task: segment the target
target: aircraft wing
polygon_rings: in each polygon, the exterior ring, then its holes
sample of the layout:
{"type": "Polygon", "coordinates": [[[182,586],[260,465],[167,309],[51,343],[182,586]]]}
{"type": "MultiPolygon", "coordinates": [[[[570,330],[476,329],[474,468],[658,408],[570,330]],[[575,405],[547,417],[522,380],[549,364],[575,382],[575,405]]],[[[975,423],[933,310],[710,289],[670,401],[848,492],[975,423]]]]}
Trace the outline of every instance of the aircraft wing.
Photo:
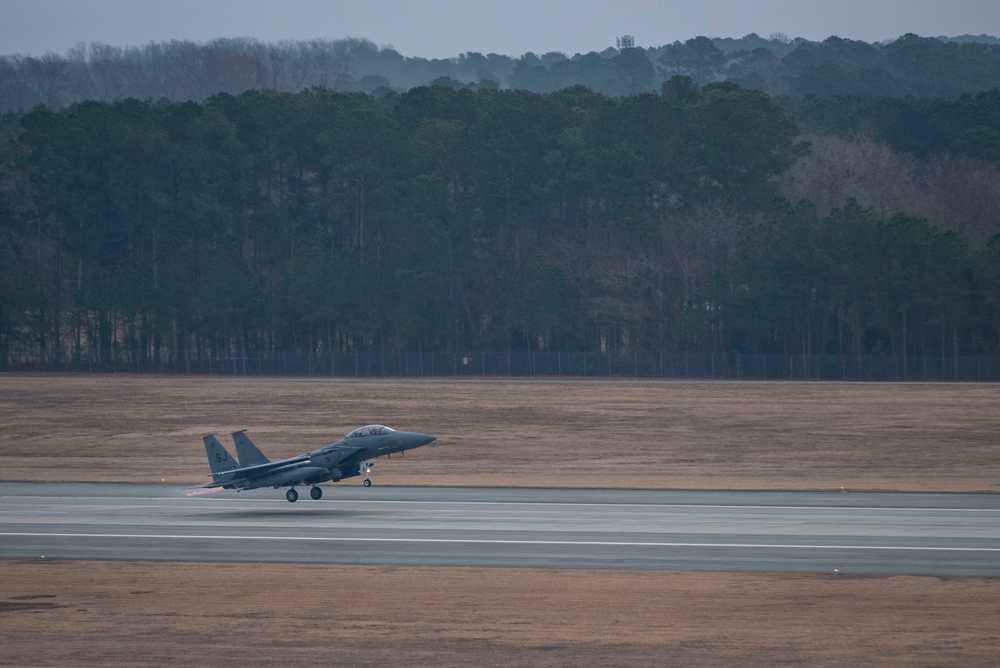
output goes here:
{"type": "Polygon", "coordinates": [[[293,458],[247,467],[233,469],[219,473],[213,475],[213,482],[201,486],[203,487],[220,487],[254,479],[270,473],[296,468],[303,465],[308,465],[311,455],[302,455],[293,458]]]}
{"type": "Polygon", "coordinates": [[[334,455],[330,465],[338,465],[346,461],[351,460],[354,456],[358,456],[358,460],[363,459],[368,449],[362,446],[336,445],[325,447],[321,452],[325,455],[334,455]]]}

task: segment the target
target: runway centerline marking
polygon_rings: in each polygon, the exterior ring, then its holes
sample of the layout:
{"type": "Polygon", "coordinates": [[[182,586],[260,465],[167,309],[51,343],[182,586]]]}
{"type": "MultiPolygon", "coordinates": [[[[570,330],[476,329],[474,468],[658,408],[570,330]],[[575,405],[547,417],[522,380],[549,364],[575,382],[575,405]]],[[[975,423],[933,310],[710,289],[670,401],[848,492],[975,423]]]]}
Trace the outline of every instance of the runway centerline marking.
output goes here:
{"type": "MultiPolygon", "coordinates": [[[[916,514],[923,513],[975,513],[1000,514],[1000,508],[861,506],[840,505],[832,506],[708,504],[675,504],[575,502],[541,501],[432,501],[371,499],[330,499],[308,507],[323,507],[327,505],[402,506],[479,506],[535,507],[541,510],[552,507],[608,509],[718,510],[741,511],[777,510],[803,512],[852,512],[871,513],[886,512],[916,514]]],[[[181,503],[208,504],[232,504],[245,507],[253,504],[278,506],[273,499],[252,498],[166,497],[74,497],[57,497],[63,500],[90,501],[120,501],[127,498],[133,498],[144,507],[165,501],[181,503]]],[[[55,497],[41,496],[5,496],[0,499],[41,499],[50,501],[55,497]]],[[[32,513],[55,512],[49,511],[31,510],[32,513]]],[[[0,510],[7,513],[20,512],[11,510],[0,510]]]]}

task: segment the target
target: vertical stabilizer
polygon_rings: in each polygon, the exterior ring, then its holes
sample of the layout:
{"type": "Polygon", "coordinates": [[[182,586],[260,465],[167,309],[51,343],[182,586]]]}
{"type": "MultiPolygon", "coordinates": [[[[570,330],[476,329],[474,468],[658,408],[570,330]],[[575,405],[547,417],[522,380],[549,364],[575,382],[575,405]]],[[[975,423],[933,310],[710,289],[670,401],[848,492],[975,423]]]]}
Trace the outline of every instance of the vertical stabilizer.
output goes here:
{"type": "Polygon", "coordinates": [[[209,463],[213,478],[218,479],[222,474],[235,469],[240,468],[238,461],[225,449],[213,434],[203,435],[204,442],[209,463]]]}
{"type": "Polygon", "coordinates": [[[265,456],[245,434],[245,429],[232,433],[232,435],[241,467],[250,467],[269,463],[270,460],[265,456]]]}

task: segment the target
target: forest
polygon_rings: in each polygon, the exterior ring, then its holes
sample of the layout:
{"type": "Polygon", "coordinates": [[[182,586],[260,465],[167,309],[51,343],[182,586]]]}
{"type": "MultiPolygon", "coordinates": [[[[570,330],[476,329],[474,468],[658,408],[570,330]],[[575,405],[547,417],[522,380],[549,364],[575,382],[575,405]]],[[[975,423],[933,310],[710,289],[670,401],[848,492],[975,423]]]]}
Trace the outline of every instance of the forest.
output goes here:
{"type": "MultiPolygon", "coordinates": [[[[235,353],[265,357],[281,351],[426,350],[541,350],[942,355],[996,354],[1000,329],[1000,248],[995,211],[975,229],[936,226],[903,210],[782,194],[811,184],[789,176],[814,157],[792,114],[765,94],[730,84],[701,85],[675,77],[659,93],[613,99],[578,87],[550,94],[427,87],[384,98],[318,89],[296,94],[261,92],[217,96],[204,103],[84,102],[62,111],[38,110],[4,120],[11,138],[3,154],[0,359],[31,358],[50,364],[144,365],[235,353]]],[[[924,135],[928,122],[952,133],[937,150],[997,177],[995,156],[962,156],[965,133],[953,127],[964,114],[979,121],[998,105],[996,91],[921,115],[908,106],[897,113],[922,117],[909,141],[900,123],[886,122],[904,147],[924,135]]]]}
{"type": "Polygon", "coordinates": [[[311,362],[332,355],[579,353],[653,357],[711,355],[714,359],[837,359],[867,359],[934,362],[942,379],[957,378],[962,359],[1000,355],[1000,90],[953,97],[775,96],[754,88],[675,75],[650,92],[609,95],[579,85],[548,92],[481,86],[432,85],[375,94],[314,87],[294,93],[265,89],[211,95],[202,101],[139,100],[85,101],[0,115],[0,368],[190,370],[193,363],[224,359],[274,360],[292,353],[311,362]]]}

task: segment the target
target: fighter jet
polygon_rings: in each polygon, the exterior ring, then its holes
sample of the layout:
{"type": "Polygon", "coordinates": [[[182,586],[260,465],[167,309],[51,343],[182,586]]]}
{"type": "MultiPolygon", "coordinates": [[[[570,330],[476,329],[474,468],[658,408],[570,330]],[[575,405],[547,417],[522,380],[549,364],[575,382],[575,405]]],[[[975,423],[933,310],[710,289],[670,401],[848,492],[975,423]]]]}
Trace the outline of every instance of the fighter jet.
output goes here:
{"type": "Polygon", "coordinates": [[[205,434],[203,438],[213,480],[200,487],[245,490],[267,487],[290,487],[285,498],[290,502],[298,501],[298,493],[295,487],[299,485],[311,485],[310,497],[315,500],[322,498],[322,489],[317,485],[329,481],[336,481],[365,474],[364,487],[371,487],[370,470],[373,459],[422,446],[434,441],[437,437],[423,433],[398,431],[382,425],[368,425],[354,430],[338,441],[312,452],[283,460],[272,462],[256,447],[243,430],[232,433],[238,459],[231,456],[213,434],[205,434]]]}

